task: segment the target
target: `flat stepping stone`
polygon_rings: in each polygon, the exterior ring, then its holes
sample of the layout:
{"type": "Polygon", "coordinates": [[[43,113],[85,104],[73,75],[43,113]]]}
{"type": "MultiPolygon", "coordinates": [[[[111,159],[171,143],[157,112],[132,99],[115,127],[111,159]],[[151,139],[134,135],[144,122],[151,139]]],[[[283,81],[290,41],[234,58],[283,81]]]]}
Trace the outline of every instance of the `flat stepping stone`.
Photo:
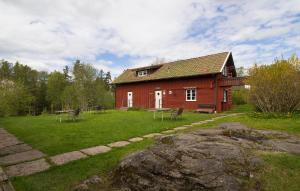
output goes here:
{"type": "Polygon", "coordinates": [[[168,134],[176,132],[176,130],[165,130],[167,131],[164,131],[161,133],[168,134]]]}
{"type": "Polygon", "coordinates": [[[152,138],[156,136],[160,136],[163,134],[159,133],[151,133],[153,134],[149,134],[142,137],[147,138],[152,138]]]}
{"type": "Polygon", "coordinates": [[[0,149],[10,146],[17,145],[17,144],[21,144],[22,142],[17,139],[18,138],[12,137],[3,137],[5,138],[0,137],[0,149]]]}
{"type": "Polygon", "coordinates": [[[0,131],[0,149],[10,146],[22,143],[22,142],[18,140],[15,136],[7,132],[5,129],[1,128],[0,131]]]}
{"type": "Polygon", "coordinates": [[[0,157],[0,165],[5,165],[5,166],[19,163],[23,162],[37,159],[41,158],[45,156],[45,154],[37,150],[30,150],[25,152],[17,153],[13,154],[2,157],[0,157]]]}
{"type": "Polygon", "coordinates": [[[83,152],[85,154],[93,156],[93,155],[97,155],[98,154],[107,152],[111,150],[111,148],[106,146],[104,146],[100,145],[102,146],[97,146],[89,148],[83,149],[80,151],[83,152]]]}
{"type": "Polygon", "coordinates": [[[173,129],[177,131],[180,130],[184,130],[190,127],[184,126],[180,127],[177,127],[173,129]]]}
{"type": "Polygon", "coordinates": [[[182,125],[185,127],[192,127],[192,125],[182,125]]]}
{"type": "Polygon", "coordinates": [[[128,141],[120,141],[116,142],[108,144],[109,147],[122,147],[127,145],[130,144],[128,141]]]}
{"type": "Polygon", "coordinates": [[[14,145],[10,146],[0,149],[0,156],[4,156],[6,155],[13,154],[26,151],[32,150],[32,147],[26,144],[17,144],[19,145],[14,145]]]}
{"type": "Polygon", "coordinates": [[[138,142],[143,140],[144,139],[140,137],[137,137],[129,139],[130,142],[138,142]]]}
{"type": "Polygon", "coordinates": [[[58,165],[62,165],[70,162],[73,161],[85,158],[88,156],[84,154],[79,151],[74,151],[70,152],[61,154],[51,157],[50,156],[50,160],[55,164],[58,165]]]}
{"type": "Polygon", "coordinates": [[[32,161],[18,164],[16,165],[6,167],[5,171],[9,177],[24,176],[30,175],[35,173],[44,171],[50,168],[50,164],[44,159],[40,159],[38,160],[32,161]]]}

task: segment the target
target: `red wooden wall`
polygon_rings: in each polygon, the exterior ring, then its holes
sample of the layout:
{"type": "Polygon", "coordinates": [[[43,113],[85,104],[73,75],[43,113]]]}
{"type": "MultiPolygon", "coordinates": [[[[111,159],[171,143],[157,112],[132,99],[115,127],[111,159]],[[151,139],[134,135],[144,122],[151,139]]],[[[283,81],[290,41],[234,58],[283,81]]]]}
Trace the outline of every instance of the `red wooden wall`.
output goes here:
{"type": "MultiPolygon", "coordinates": [[[[154,108],[155,102],[154,95],[154,91],[158,90],[162,90],[163,94],[162,99],[162,107],[167,108],[183,107],[192,110],[197,109],[199,104],[215,104],[215,91],[217,91],[217,111],[228,110],[231,106],[232,103],[231,98],[231,88],[229,87],[222,87],[218,85],[217,90],[215,90],[215,75],[208,75],[210,76],[203,77],[185,78],[154,81],[144,82],[140,82],[125,84],[118,84],[116,87],[116,108],[127,107],[127,92],[133,92],[133,107],[154,108]],[[196,101],[186,101],[185,88],[196,88],[197,92],[196,97],[197,97],[196,101]],[[222,103],[223,99],[223,89],[226,88],[228,91],[228,100],[226,103],[222,103]],[[171,90],[172,94],[169,94],[171,90]]],[[[217,84],[221,84],[222,77],[218,76],[218,80],[217,84]]]]}

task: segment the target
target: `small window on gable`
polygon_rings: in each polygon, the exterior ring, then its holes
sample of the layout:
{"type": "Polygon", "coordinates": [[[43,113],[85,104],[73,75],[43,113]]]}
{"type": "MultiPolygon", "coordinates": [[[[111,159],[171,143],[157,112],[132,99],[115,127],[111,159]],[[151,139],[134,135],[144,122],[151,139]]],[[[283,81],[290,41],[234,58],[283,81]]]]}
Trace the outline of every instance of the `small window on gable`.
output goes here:
{"type": "Polygon", "coordinates": [[[148,70],[140,70],[142,71],[138,71],[137,74],[139,77],[140,77],[148,75],[148,70]]]}
{"type": "Polygon", "coordinates": [[[190,88],[192,89],[186,89],[186,101],[196,101],[196,89],[194,88],[190,88]]]}
{"type": "Polygon", "coordinates": [[[222,71],[222,75],[225,76],[227,76],[227,67],[225,66],[222,71]]]}

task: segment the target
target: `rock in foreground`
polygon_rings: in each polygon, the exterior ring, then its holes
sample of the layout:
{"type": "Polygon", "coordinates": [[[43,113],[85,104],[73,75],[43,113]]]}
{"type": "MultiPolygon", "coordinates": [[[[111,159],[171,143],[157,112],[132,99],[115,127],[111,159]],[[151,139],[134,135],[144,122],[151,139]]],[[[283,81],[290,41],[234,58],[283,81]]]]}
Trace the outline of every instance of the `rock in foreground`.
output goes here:
{"type": "Polygon", "coordinates": [[[298,139],[287,134],[271,131],[254,130],[246,127],[238,123],[225,123],[214,129],[202,129],[189,133],[172,136],[166,136],[158,138],[157,144],[149,149],[135,153],[127,157],[123,160],[112,174],[110,186],[109,190],[148,191],[157,191],[166,190],[171,191],[202,190],[225,191],[248,190],[261,190],[259,175],[263,165],[262,160],[254,152],[258,150],[287,152],[300,154],[300,143],[298,139]]]}

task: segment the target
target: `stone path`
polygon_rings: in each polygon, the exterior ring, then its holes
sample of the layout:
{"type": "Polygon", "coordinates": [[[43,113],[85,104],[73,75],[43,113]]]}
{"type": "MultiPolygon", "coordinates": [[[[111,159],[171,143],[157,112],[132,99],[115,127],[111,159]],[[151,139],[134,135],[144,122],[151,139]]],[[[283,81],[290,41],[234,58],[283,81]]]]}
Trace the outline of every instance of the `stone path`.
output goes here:
{"type": "Polygon", "coordinates": [[[130,142],[138,142],[143,140],[144,139],[140,137],[137,137],[129,139],[130,142]]]}
{"type": "Polygon", "coordinates": [[[190,127],[184,126],[181,127],[178,127],[174,128],[175,131],[184,130],[190,127]]]}
{"type": "Polygon", "coordinates": [[[109,147],[122,147],[127,145],[130,144],[128,141],[120,141],[116,142],[108,144],[109,147]]]}
{"type": "Polygon", "coordinates": [[[171,134],[176,132],[176,130],[172,129],[174,130],[166,130],[161,133],[167,134],[171,134]]]}
{"type": "Polygon", "coordinates": [[[156,136],[160,136],[163,134],[159,133],[153,133],[143,136],[145,138],[152,138],[156,136]]]}
{"type": "MultiPolygon", "coordinates": [[[[105,145],[101,145],[83,149],[79,151],[75,151],[59,154],[55,156],[48,157],[43,153],[20,141],[14,136],[6,131],[5,129],[0,128],[0,165],[4,167],[4,172],[0,166],[0,186],[5,185],[11,185],[8,181],[7,177],[23,176],[30,175],[35,173],[44,171],[48,169],[53,165],[63,165],[73,161],[108,152],[114,148],[123,147],[132,143],[136,142],[141,141],[146,138],[151,138],[165,134],[172,134],[184,130],[188,129],[196,125],[199,125],[211,122],[224,117],[233,116],[238,114],[229,114],[224,116],[214,117],[214,118],[185,125],[171,129],[163,131],[160,133],[153,133],[145,135],[141,137],[136,137],[132,138],[127,141],[119,141],[115,142],[105,145]],[[46,158],[48,158],[51,163],[47,162],[46,158]]],[[[1,186],[0,191],[4,190],[1,186]]],[[[9,189],[4,191],[10,191],[9,189]]]]}
{"type": "Polygon", "coordinates": [[[4,156],[16,153],[32,150],[32,147],[26,144],[17,144],[19,145],[14,145],[2,148],[1,150],[0,148],[0,156],[4,156]]]}
{"type": "Polygon", "coordinates": [[[34,149],[30,146],[17,139],[15,136],[9,133],[4,129],[0,128],[0,165],[3,167],[0,167],[0,191],[14,191],[14,189],[9,181],[8,177],[17,176],[35,173],[36,172],[46,170],[40,165],[36,165],[35,168],[31,167],[27,165],[27,161],[32,161],[47,156],[39,151],[34,149]]]}
{"type": "Polygon", "coordinates": [[[50,168],[50,164],[45,161],[47,160],[43,159],[39,159],[39,160],[32,161],[18,164],[17,165],[9,166],[6,168],[6,174],[10,177],[20,176],[24,176],[32,174],[39,172],[44,171],[50,168]]]}
{"type": "Polygon", "coordinates": [[[47,156],[41,152],[37,150],[30,150],[28,151],[18,153],[10,154],[6,156],[4,156],[0,158],[0,165],[5,166],[16,164],[23,162],[30,161],[41,158],[47,156]]]}
{"type": "Polygon", "coordinates": [[[72,161],[80,159],[85,158],[88,156],[79,151],[72,151],[74,152],[70,152],[61,154],[51,157],[50,156],[50,160],[55,164],[58,165],[62,165],[72,161]]]}
{"type": "Polygon", "coordinates": [[[85,154],[93,156],[93,155],[97,155],[98,154],[107,152],[111,150],[111,148],[110,147],[99,145],[101,146],[97,146],[85,149],[82,149],[81,152],[85,153],[85,154]]]}

